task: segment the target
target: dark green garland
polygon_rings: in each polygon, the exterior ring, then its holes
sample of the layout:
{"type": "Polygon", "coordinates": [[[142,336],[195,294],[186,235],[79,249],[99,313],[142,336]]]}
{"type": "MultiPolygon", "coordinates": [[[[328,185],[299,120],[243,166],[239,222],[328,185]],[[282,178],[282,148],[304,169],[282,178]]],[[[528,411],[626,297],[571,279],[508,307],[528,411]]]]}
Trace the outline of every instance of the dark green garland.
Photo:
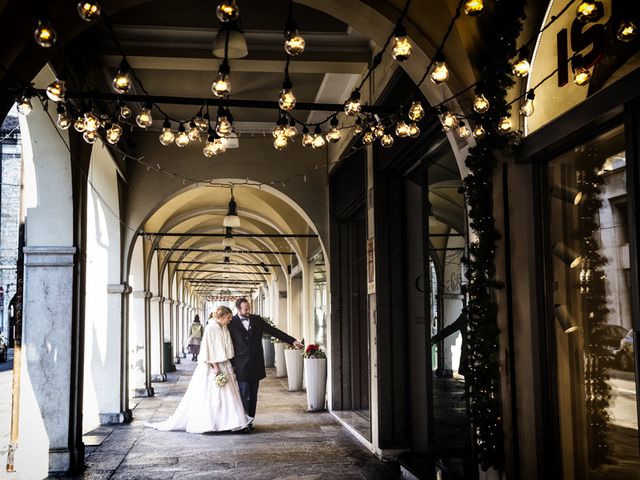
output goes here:
{"type": "Polygon", "coordinates": [[[522,27],[526,0],[496,1],[492,12],[486,12],[487,28],[485,38],[486,46],[479,56],[477,63],[479,87],[491,103],[491,109],[481,120],[487,133],[471,150],[465,162],[471,173],[463,180],[471,227],[477,239],[469,245],[469,253],[466,259],[469,300],[467,308],[467,321],[466,338],[469,354],[469,371],[465,378],[470,420],[474,434],[476,459],[483,470],[501,467],[503,462],[503,437],[500,398],[499,329],[497,323],[498,306],[495,301],[495,289],[502,287],[495,277],[495,253],[496,243],[501,237],[495,226],[491,200],[493,195],[492,174],[496,161],[495,152],[504,148],[508,141],[507,137],[498,133],[496,127],[501,117],[508,115],[507,92],[514,84],[510,60],[517,54],[516,42],[522,27]]]}
{"type": "Polygon", "coordinates": [[[596,239],[600,231],[599,212],[603,203],[600,196],[600,186],[604,182],[597,172],[601,165],[596,152],[588,151],[586,170],[581,172],[581,180],[579,187],[585,199],[581,209],[577,238],[580,242],[581,266],[581,293],[584,316],[585,354],[584,359],[585,397],[590,465],[593,469],[610,462],[611,446],[608,441],[609,405],[611,394],[607,369],[611,367],[612,359],[605,345],[606,325],[608,312],[604,269],[607,259],[600,254],[600,242],[596,239]]]}

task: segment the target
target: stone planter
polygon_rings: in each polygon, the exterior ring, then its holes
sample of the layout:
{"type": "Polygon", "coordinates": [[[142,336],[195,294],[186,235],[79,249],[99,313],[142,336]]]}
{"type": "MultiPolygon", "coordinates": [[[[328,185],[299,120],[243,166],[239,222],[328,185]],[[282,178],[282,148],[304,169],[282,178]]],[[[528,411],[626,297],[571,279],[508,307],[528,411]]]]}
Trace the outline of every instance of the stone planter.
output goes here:
{"type": "Polygon", "coordinates": [[[289,349],[285,349],[284,352],[287,368],[288,384],[288,391],[297,391],[302,389],[303,369],[303,359],[301,350],[289,349]]]}
{"type": "Polygon", "coordinates": [[[264,356],[265,367],[273,367],[275,359],[275,353],[274,344],[272,343],[270,338],[263,338],[262,340],[264,356]]]}
{"type": "Polygon", "coordinates": [[[283,377],[287,376],[287,372],[285,360],[284,349],[284,344],[280,342],[274,344],[274,359],[276,370],[276,377],[283,377]]]}
{"type": "Polygon", "coordinates": [[[325,401],[327,374],[327,358],[304,358],[304,369],[306,381],[306,385],[308,408],[309,411],[319,411],[325,409],[325,401]]]}

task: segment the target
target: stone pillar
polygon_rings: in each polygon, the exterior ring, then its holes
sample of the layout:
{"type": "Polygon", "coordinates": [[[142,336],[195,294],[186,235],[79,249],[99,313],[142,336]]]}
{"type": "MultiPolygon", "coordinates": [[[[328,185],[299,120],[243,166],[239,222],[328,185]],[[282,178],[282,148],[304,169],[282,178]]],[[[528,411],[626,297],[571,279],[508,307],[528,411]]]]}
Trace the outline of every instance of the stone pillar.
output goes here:
{"type": "Polygon", "coordinates": [[[187,311],[187,307],[186,303],[182,302],[180,304],[181,329],[183,337],[182,346],[181,344],[182,357],[186,358],[187,354],[185,345],[187,340],[189,336],[188,329],[190,323],[187,316],[188,312],[187,311]]]}
{"type": "Polygon", "coordinates": [[[148,301],[152,296],[151,292],[145,291],[134,291],[132,294],[129,316],[129,344],[130,388],[134,397],[146,397],[155,395],[151,383],[149,358],[148,354],[149,348],[149,338],[150,338],[146,313],[148,301]]]}
{"type": "Polygon", "coordinates": [[[76,248],[65,246],[24,246],[24,293],[20,396],[19,445],[16,454],[16,470],[27,479],[46,476],[48,472],[65,472],[73,467],[74,459],[83,457],[83,443],[70,447],[70,427],[72,423],[71,398],[72,368],[82,368],[74,364],[73,335],[76,330],[73,325],[74,259],[76,248]]]}
{"type": "Polygon", "coordinates": [[[160,296],[152,296],[150,299],[150,326],[151,340],[150,345],[151,363],[151,382],[162,382],[166,381],[166,375],[163,366],[163,343],[164,339],[163,330],[163,321],[162,323],[164,297],[160,296]]]}

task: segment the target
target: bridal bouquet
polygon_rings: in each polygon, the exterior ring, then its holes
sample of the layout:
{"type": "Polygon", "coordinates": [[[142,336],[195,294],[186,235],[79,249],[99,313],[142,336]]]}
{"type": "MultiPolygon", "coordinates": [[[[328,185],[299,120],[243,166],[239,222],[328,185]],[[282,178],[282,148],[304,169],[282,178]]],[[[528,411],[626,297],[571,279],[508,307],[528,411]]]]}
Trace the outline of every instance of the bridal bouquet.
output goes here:
{"type": "Polygon", "coordinates": [[[227,383],[228,379],[228,375],[224,372],[219,371],[215,376],[215,381],[217,385],[221,387],[225,385],[227,383]]]}

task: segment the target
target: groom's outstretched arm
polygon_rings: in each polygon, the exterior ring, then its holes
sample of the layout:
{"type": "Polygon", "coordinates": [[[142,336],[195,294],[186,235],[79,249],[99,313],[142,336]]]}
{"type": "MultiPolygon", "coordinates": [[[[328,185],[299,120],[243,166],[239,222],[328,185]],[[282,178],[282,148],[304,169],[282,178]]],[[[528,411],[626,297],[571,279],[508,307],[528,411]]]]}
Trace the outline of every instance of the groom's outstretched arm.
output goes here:
{"type": "Polygon", "coordinates": [[[267,333],[281,341],[293,345],[297,340],[286,333],[282,331],[277,328],[270,325],[260,317],[260,319],[263,323],[262,330],[267,333]]]}

